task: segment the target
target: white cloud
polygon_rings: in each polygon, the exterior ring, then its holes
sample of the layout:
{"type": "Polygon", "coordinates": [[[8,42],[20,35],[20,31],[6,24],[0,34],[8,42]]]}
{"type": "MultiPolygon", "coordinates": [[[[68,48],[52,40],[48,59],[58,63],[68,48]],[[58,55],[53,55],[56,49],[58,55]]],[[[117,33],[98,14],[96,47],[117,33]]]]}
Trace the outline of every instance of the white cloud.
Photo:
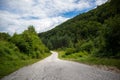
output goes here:
{"type": "Polygon", "coordinates": [[[1,25],[0,30],[4,32],[7,31],[12,34],[12,33],[16,32],[20,33],[26,29],[29,25],[34,25],[37,32],[41,32],[46,31],[53,28],[54,27],[60,23],[68,19],[69,18],[65,18],[60,16],[49,18],[50,17],[41,19],[37,19],[25,20],[20,18],[22,17],[14,14],[9,14],[11,13],[4,11],[6,12],[1,11],[3,12],[0,12],[0,19],[1,19],[0,23],[1,25]]]}
{"type": "Polygon", "coordinates": [[[106,2],[107,1],[109,0],[96,0],[96,5],[100,5],[106,2]]]}
{"type": "Polygon", "coordinates": [[[37,32],[41,32],[49,30],[53,28],[57,25],[69,19],[70,18],[63,17],[62,15],[63,13],[67,13],[71,11],[78,10],[76,11],[81,11],[88,8],[92,8],[93,5],[100,5],[108,0],[97,0],[93,3],[90,2],[90,0],[1,0],[0,3],[1,4],[0,9],[0,31],[9,32],[11,34],[13,34],[15,32],[20,33],[26,29],[29,25],[34,25],[37,32]]]}

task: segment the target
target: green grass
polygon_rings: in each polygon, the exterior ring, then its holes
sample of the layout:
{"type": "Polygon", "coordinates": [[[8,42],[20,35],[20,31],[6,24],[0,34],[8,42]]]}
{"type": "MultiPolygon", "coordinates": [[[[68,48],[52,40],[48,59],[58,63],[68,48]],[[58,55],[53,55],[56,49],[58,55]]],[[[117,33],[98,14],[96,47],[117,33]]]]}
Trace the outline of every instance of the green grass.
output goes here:
{"type": "Polygon", "coordinates": [[[27,66],[41,60],[46,57],[50,55],[51,54],[48,54],[46,53],[43,58],[37,59],[33,59],[19,60],[10,60],[12,61],[8,60],[2,61],[4,60],[0,61],[0,79],[9,74],[25,66],[27,66]]]}
{"type": "Polygon", "coordinates": [[[115,67],[119,69],[120,69],[120,59],[115,59],[107,58],[103,58],[95,57],[91,56],[85,52],[74,53],[69,55],[67,55],[66,56],[65,51],[58,51],[59,53],[59,58],[61,59],[70,60],[78,62],[87,64],[92,65],[103,65],[115,67]]]}

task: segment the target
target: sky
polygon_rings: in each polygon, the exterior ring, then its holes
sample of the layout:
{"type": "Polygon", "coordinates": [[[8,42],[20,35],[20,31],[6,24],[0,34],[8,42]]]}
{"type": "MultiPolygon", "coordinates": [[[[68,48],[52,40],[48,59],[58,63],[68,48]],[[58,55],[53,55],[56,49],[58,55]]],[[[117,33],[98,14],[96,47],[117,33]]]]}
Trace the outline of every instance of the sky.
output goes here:
{"type": "Polygon", "coordinates": [[[44,32],[49,30],[62,23],[69,19],[70,19],[77,15],[88,11],[95,8],[100,5],[105,3],[108,0],[0,0],[0,32],[8,32],[9,34],[20,33],[24,31],[28,26],[33,25],[38,33],[44,32]]]}

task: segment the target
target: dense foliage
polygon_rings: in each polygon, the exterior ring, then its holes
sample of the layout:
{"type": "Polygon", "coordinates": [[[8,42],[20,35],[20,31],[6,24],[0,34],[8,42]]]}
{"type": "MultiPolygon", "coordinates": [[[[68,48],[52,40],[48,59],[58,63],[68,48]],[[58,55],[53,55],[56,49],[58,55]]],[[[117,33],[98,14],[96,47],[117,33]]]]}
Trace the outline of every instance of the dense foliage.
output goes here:
{"type": "Polygon", "coordinates": [[[27,65],[32,64],[37,61],[42,59],[48,56],[49,54],[50,56],[49,50],[41,41],[38,36],[33,26],[29,26],[27,30],[26,30],[20,34],[16,34],[16,33],[12,36],[11,36],[7,33],[2,33],[1,31],[0,36],[0,78],[4,77],[4,76],[9,74],[22,67],[27,65]]]}
{"type": "MultiPolygon", "coordinates": [[[[86,13],[81,14],[77,16],[72,19],[69,20],[60,25],[49,31],[42,33],[39,34],[40,37],[46,46],[50,49],[56,49],[60,48],[64,49],[65,48],[69,48],[70,51],[74,53],[74,52],[85,51],[95,56],[104,57],[110,57],[119,58],[120,56],[120,5],[119,7],[120,0],[111,0],[111,2],[108,2],[102,5],[97,7],[97,8],[86,13]]],[[[66,52],[67,54],[70,52],[67,50],[68,52],[66,52]]]]}
{"type": "Polygon", "coordinates": [[[37,33],[35,31],[33,26],[29,26],[27,31],[26,29],[22,34],[17,34],[15,33],[12,37],[7,33],[0,33],[0,59],[1,61],[10,60],[16,60],[21,59],[23,60],[33,58],[40,58],[44,57],[44,53],[48,53],[49,51],[41,41],[37,35],[37,33]]]}

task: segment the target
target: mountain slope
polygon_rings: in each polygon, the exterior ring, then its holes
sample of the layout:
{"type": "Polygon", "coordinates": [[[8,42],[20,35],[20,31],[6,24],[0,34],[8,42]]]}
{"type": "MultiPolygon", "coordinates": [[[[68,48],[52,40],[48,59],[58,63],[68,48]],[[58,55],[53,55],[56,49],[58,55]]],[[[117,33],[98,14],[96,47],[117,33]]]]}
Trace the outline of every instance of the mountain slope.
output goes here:
{"type": "Polygon", "coordinates": [[[67,48],[71,48],[73,52],[85,51],[96,56],[114,57],[120,57],[120,21],[120,8],[119,4],[120,2],[119,0],[113,1],[115,0],[111,0],[111,2],[108,2],[102,5],[97,7],[97,8],[86,13],[81,14],[77,16],[72,19],[69,20],[60,25],[49,31],[42,33],[39,34],[40,37],[45,44],[45,45],[49,47],[49,49],[67,48]]]}

